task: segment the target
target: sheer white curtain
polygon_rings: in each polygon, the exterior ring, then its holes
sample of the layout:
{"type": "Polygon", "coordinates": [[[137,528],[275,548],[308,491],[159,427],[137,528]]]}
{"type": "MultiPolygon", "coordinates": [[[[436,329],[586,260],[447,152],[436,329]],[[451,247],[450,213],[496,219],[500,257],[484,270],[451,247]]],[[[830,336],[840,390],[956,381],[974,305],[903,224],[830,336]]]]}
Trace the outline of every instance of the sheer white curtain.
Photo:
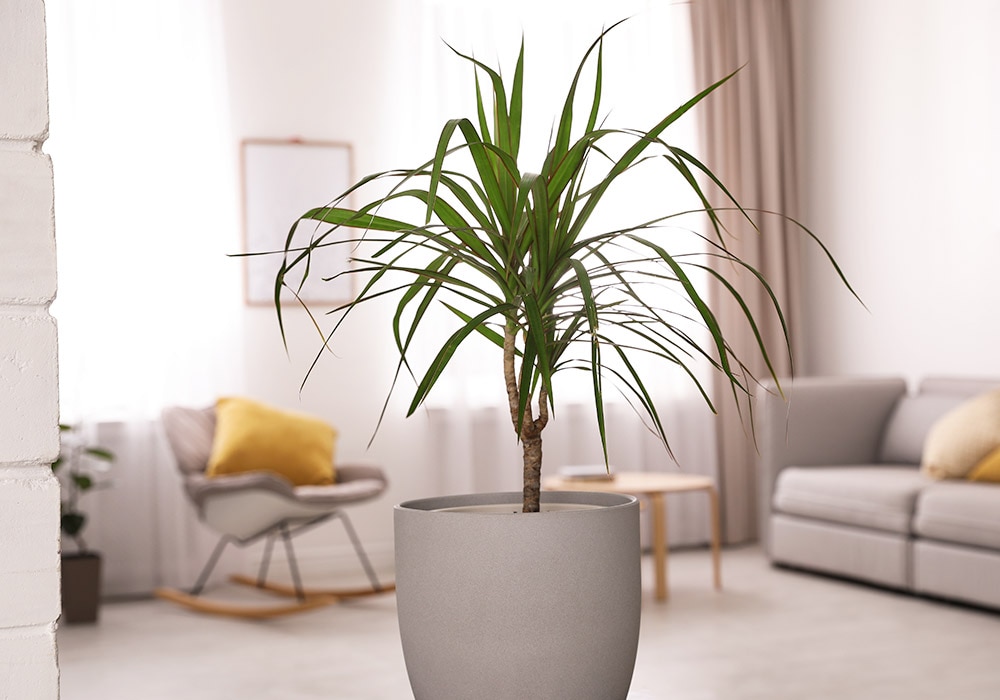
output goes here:
{"type": "MultiPolygon", "coordinates": [[[[585,50],[604,28],[625,17],[633,18],[610,34],[605,46],[603,105],[609,127],[649,127],[696,92],[692,72],[689,17],[686,5],[645,0],[630,0],[612,5],[594,0],[573,3],[571,13],[565,4],[549,0],[498,3],[449,0],[422,0],[415,8],[421,72],[413,94],[420,134],[436,134],[447,118],[474,116],[473,69],[444,46],[442,40],[511,76],[522,36],[525,42],[524,120],[521,167],[529,171],[544,159],[554,118],[560,113],[566,90],[585,50]]],[[[457,358],[428,402],[435,461],[441,465],[440,489],[450,492],[520,489],[519,453],[507,412],[498,351],[483,341],[481,348],[457,358]]],[[[716,463],[714,419],[689,379],[660,363],[646,373],[663,409],[663,420],[682,471],[715,475],[716,463]]],[[[562,376],[556,415],[545,434],[545,469],[552,474],[562,465],[597,463],[603,461],[592,405],[588,400],[589,378],[579,382],[562,376]]],[[[678,468],[624,400],[608,393],[609,458],[617,470],[668,470],[678,468]]],[[[662,179],[652,186],[641,178],[624,181],[594,226],[617,227],[643,222],[667,212],[699,207],[681,182],[675,190],[664,189],[662,179]]],[[[706,541],[707,510],[697,497],[672,499],[670,530],[673,543],[706,541]]],[[[668,140],[695,152],[697,124],[693,117],[678,122],[667,135],[668,140]]],[[[700,241],[676,231],[669,244],[674,253],[701,251],[700,241]]],[[[429,151],[415,151],[414,162],[429,151]]],[[[707,366],[700,377],[707,380],[707,366]]]]}
{"type": "Polygon", "coordinates": [[[226,254],[239,249],[235,169],[236,157],[226,130],[228,118],[219,11],[214,0],[173,0],[163,3],[128,0],[47,0],[51,136],[46,146],[54,161],[59,288],[53,311],[59,325],[61,415],[63,422],[84,423],[92,441],[114,450],[113,488],[88,494],[88,543],[106,552],[105,591],[110,594],[142,593],[159,584],[187,584],[209,538],[191,514],[159,428],[158,412],[169,403],[208,404],[222,386],[236,386],[241,378],[239,268],[226,254]]]}
{"type": "Polygon", "coordinates": [[[204,392],[239,379],[239,265],[225,256],[240,248],[233,139],[226,134],[228,115],[217,3],[210,0],[173,0],[164,4],[123,0],[48,0],[51,136],[46,149],[53,155],[55,174],[59,291],[53,311],[59,322],[62,415],[67,421],[154,418],[165,403],[211,401],[204,392]]]}

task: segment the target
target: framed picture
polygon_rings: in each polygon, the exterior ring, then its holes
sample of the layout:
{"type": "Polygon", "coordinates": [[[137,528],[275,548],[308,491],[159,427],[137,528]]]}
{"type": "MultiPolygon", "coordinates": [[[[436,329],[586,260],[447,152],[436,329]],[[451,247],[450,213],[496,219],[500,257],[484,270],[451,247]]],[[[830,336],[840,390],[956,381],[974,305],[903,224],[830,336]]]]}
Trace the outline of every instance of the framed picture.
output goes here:
{"type": "MultiPolygon", "coordinates": [[[[306,243],[313,234],[325,231],[328,226],[314,222],[295,222],[308,210],[327,205],[353,184],[353,161],[351,145],[345,143],[292,140],[246,139],[241,144],[241,157],[244,236],[244,253],[277,253],[245,257],[245,300],[248,305],[273,305],[275,278],[283,258],[282,252],[290,229],[296,224],[296,239],[306,243]]],[[[332,281],[323,281],[350,267],[351,244],[325,246],[313,253],[308,277],[299,294],[303,301],[331,305],[351,300],[354,293],[351,274],[332,281]]],[[[296,286],[302,279],[301,272],[293,270],[287,281],[296,286]]],[[[282,301],[298,304],[288,289],[282,291],[282,301]]],[[[342,239],[350,239],[351,230],[343,228],[342,239]]]]}

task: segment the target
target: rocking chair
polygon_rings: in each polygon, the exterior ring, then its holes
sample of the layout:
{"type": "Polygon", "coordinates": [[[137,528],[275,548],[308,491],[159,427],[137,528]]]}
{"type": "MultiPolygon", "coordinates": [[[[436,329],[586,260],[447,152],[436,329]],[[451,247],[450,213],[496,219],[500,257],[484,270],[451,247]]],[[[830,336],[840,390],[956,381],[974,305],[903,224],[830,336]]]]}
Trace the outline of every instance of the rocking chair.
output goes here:
{"type": "Polygon", "coordinates": [[[165,588],[155,590],[157,596],[200,612],[246,618],[274,617],[328,605],[342,599],[393,591],[395,586],[380,583],[344,507],[374,499],[386,490],[387,480],[382,470],[372,466],[337,464],[334,484],[296,486],[281,476],[264,471],[209,477],[205,473],[212,449],[216,428],[216,408],[197,409],[171,406],[163,411],[162,420],[167,438],[183,477],[185,490],[194,505],[200,520],[222,536],[190,591],[165,588]],[[370,583],[370,588],[343,590],[316,590],[303,588],[291,538],[332,519],[340,519],[370,583]],[[242,547],[262,540],[266,542],[257,578],[234,574],[229,581],[295,600],[276,605],[249,605],[229,604],[205,599],[201,594],[225,547],[232,542],[242,547]],[[273,545],[278,537],[283,541],[292,580],[292,586],[267,581],[273,545]]]}

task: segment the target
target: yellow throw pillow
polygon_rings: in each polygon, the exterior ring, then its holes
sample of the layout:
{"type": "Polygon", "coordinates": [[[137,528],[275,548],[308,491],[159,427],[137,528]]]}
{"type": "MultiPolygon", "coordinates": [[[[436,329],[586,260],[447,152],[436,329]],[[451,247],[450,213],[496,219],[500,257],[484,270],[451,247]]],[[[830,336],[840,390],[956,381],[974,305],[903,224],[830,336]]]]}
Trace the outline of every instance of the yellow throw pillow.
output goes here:
{"type": "Polygon", "coordinates": [[[986,457],[977,464],[968,475],[968,479],[972,481],[1000,483],[1000,447],[989,453],[986,457]]]}
{"type": "Polygon", "coordinates": [[[212,450],[206,471],[206,476],[213,477],[255,471],[267,471],[283,476],[295,485],[320,485],[334,483],[333,455],[337,432],[332,426],[317,418],[299,413],[282,410],[246,398],[228,397],[219,399],[216,404],[216,427],[212,450]]]}
{"type": "Polygon", "coordinates": [[[965,478],[975,466],[1000,446],[1000,390],[995,390],[975,397],[961,404],[944,415],[932,426],[925,441],[921,466],[923,472],[935,479],[956,478],[965,478]]]}

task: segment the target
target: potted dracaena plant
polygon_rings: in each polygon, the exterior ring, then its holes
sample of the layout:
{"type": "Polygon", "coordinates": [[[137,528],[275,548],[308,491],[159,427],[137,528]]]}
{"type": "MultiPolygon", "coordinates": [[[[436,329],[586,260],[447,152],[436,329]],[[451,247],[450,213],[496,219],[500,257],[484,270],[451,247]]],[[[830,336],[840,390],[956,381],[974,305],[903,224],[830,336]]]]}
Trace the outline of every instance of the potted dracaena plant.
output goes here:
{"type": "Polygon", "coordinates": [[[90,490],[107,484],[101,478],[108,464],[115,459],[113,453],[102,447],[86,444],[78,428],[60,423],[59,429],[62,437],[60,455],[51,467],[59,480],[62,494],[60,514],[60,522],[63,539],[63,550],[61,556],[61,575],[62,621],[69,623],[95,622],[98,617],[102,560],[99,553],[89,548],[83,537],[87,516],[80,503],[81,497],[90,490]],[[65,551],[67,539],[73,543],[73,550],[65,551]]]}
{"type": "MultiPolygon", "coordinates": [[[[437,302],[452,312],[456,326],[437,341],[437,355],[416,378],[409,414],[420,408],[460,346],[473,336],[484,336],[497,347],[497,367],[503,371],[513,436],[523,448],[523,491],[519,494],[476,494],[409,501],[395,507],[397,602],[404,656],[416,700],[539,698],[622,700],[629,690],[637,646],[640,602],[638,508],[634,498],[613,494],[540,493],[542,433],[556,405],[556,374],[582,368],[591,375],[598,430],[606,456],[603,381],[613,378],[666,446],[668,442],[647,379],[638,371],[637,355],[686,368],[705,360],[728,379],[736,396],[750,393],[753,377],[732,350],[708,301],[691,280],[692,270],[715,277],[736,300],[754,332],[758,324],[734,286],[702,259],[671,255],[662,227],[685,212],[668,211],[652,222],[627,222],[612,230],[593,230],[592,217],[617,179],[636,168],[664,164],[694,192],[709,223],[708,254],[730,261],[733,271],[749,272],[765,290],[785,328],[780,308],[763,275],[726,249],[726,233],[699,179],[711,181],[730,207],[749,217],[714,174],[692,154],[665,141],[667,128],[733,76],[711,85],[647,129],[608,128],[601,121],[603,41],[613,25],[589,47],[575,74],[538,171],[521,171],[519,153],[522,124],[523,41],[509,87],[495,69],[455,51],[474,66],[478,116],[447,121],[432,158],[418,167],[377,173],[362,179],[329,205],[308,211],[290,230],[275,285],[275,305],[284,338],[281,297],[285,288],[297,295],[311,271],[312,254],[327,245],[361,245],[345,275],[366,276],[358,296],[336,310],[343,315],[324,336],[325,348],[348,315],[389,294],[398,295],[391,329],[399,356],[396,378],[413,368],[408,358],[416,343],[426,343],[427,310],[437,302]],[[670,286],[691,308],[686,320],[646,299],[649,284],[670,286]],[[347,196],[383,180],[392,188],[358,208],[346,206],[347,196]],[[684,330],[692,320],[707,329],[711,350],[704,349],[684,330]],[[423,213],[418,221],[405,220],[394,207],[416,202],[423,213]],[[583,72],[593,66],[593,88],[580,95],[583,72]],[[463,172],[450,166],[460,156],[472,164],[463,172]],[[344,228],[362,230],[360,242],[345,235],[344,228]],[[303,222],[309,224],[309,241],[298,241],[303,222]],[[575,112],[584,106],[582,129],[575,112]]],[[[770,368],[767,350],[761,341],[758,348],[770,368]]]]}

